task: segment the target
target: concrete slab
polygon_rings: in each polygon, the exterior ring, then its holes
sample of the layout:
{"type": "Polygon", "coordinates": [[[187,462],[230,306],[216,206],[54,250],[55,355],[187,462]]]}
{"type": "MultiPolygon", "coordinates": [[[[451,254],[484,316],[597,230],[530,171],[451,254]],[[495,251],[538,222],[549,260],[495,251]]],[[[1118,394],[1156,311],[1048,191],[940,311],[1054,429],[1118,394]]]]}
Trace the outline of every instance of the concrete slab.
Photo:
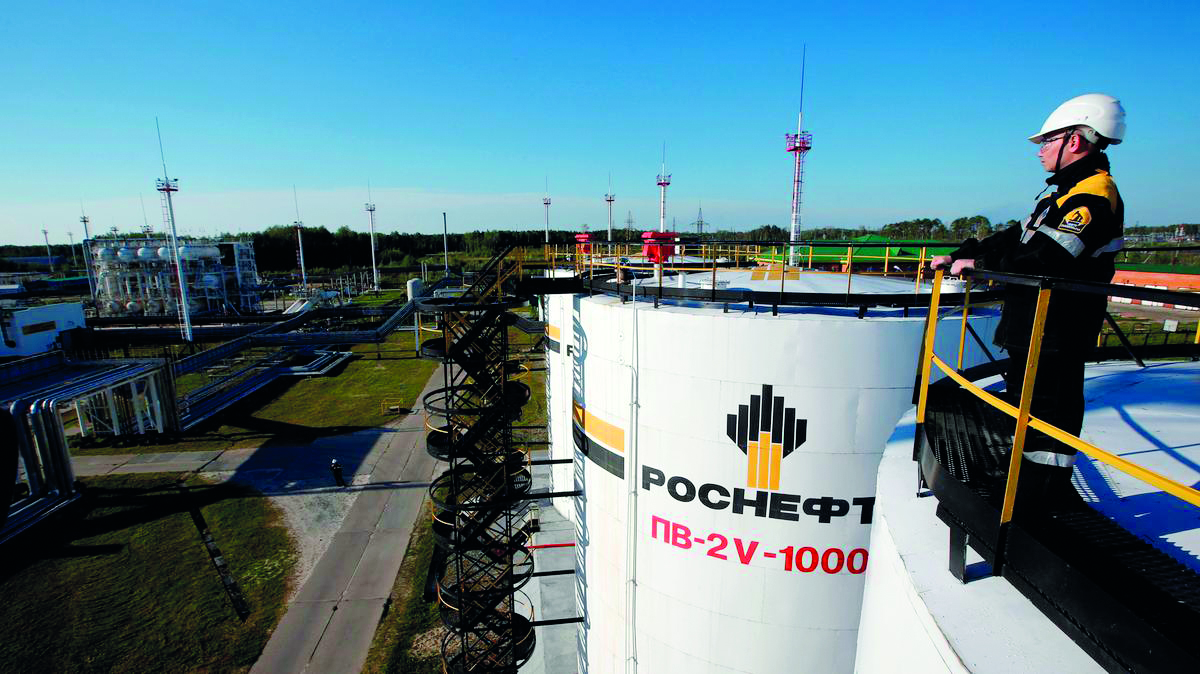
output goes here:
{"type": "Polygon", "coordinates": [[[376,526],[377,530],[411,530],[427,495],[427,487],[422,483],[413,483],[411,487],[400,487],[389,492],[389,497],[385,510],[376,526]]]}
{"type": "Polygon", "coordinates": [[[390,594],[406,550],[411,529],[375,532],[364,552],[358,567],[350,584],[343,596],[343,601],[363,599],[386,599],[390,594]]]}
{"type": "Polygon", "coordinates": [[[207,471],[217,472],[226,471],[235,471],[242,467],[258,450],[256,449],[237,449],[235,450],[228,450],[216,457],[205,469],[207,471]]]}
{"type": "Polygon", "coordinates": [[[374,634],[382,615],[385,599],[340,601],[305,671],[316,674],[358,674],[365,663],[374,634]]]}
{"type": "Polygon", "coordinates": [[[370,532],[339,532],[333,539],[308,580],[297,595],[296,602],[303,602],[339,599],[353,577],[363,553],[370,539],[370,532]]]}
{"type": "Polygon", "coordinates": [[[293,603],[283,617],[261,655],[251,670],[251,674],[277,674],[303,671],[312,654],[313,647],[296,647],[301,644],[317,644],[334,614],[337,605],[335,601],[293,603]]]}
{"type": "Polygon", "coordinates": [[[187,472],[198,470],[202,464],[192,463],[177,463],[158,462],[154,463],[127,463],[112,472],[127,473],[136,473],[140,474],[151,473],[164,473],[187,472]]]}
{"type": "Polygon", "coordinates": [[[358,496],[342,525],[340,532],[365,531],[369,532],[375,529],[384,511],[390,496],[389,491],[377,489],[363,490],[358,496]]]}
{"type": "Polygon", "coordinates": [[[404,482],[429,482],[433,477],[436,469],[445,465],[425,452],[423,446],[418,450],[414,448],[411,460],[405,465],[398,479],[404,482]]]}
{"type": "Polygon", "coordinates": [[[373,478],[377,481],[390,481],[399,479],[406,464],[411,460],[415,447],[409,447],[398,443],[374,465],[373,478]]]}
{"type": "Polygon", "coordinates": [[[91,456],[73,457],[72,462],[73,469],[77,475],[83,476],[96,475],[104,475],[125,464],[132,455],[104,455],[102,456],[91,456]]]}

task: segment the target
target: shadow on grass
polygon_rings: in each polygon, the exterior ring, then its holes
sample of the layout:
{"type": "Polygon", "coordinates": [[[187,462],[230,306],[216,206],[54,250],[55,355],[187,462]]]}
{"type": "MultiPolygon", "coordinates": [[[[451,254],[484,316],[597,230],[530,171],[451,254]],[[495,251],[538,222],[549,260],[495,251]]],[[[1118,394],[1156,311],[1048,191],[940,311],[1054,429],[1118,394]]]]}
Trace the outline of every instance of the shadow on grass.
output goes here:
{"type": "MultiPolygon", "coordinates": [[[[33,563],[43,559],[115,554],[125,549],[125,545],[112,543],[78,544],[74,542],[94,538],[170,517],[176,514],[189,512],[192,508],[203,508],[231,498],[259,497],[260,493],[247,486],[233,483],[212,485],[202,484],[190,487],[186,494],[179,491],[174,477],[164,475],[151,478],[139,475],[134,481],[144,484],[149,480],[155,486],[104,487],[83,485],[81,498],[47,522],[21,537],[16,545],[6,544],[0,557],[0,583],[33,563]]],[[[115,482],[119,479],[109,478],[105,482],[115,482]]]]}
{"type": "Polygon", "coordinates": [[[0,590],[6,598],[0,606],[0,624],[19,626],[21,638],[0,640],[0,658],[6,672],[219,671],[246,671],[258,656],[272,626],[278,621],[295,556],[278,516],[251,488],[230,484],[192,483],[185,492],[178,488],[178,474],[108,476],[94,480],[74,504],[0,551],[0,590]],[[233,575],[244,590],[250,612],[245,623],[238,618],[192,517],[194,510],[201,509],[233,575]]]}

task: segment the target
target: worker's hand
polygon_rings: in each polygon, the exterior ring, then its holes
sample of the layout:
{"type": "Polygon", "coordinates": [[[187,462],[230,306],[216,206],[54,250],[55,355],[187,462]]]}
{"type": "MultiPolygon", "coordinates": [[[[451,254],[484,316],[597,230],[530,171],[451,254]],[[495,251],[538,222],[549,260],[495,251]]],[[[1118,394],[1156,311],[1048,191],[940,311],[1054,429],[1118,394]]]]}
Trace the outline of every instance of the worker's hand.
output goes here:
{"type": "Polygon", "coordinates": [[[930,261],[931,268],[935,270],[947,265],[950,265],[953,261],[950,255],[941,255],[939,256],[934,256],[930,261]]]}
{"type": "Polygon", "coordinates": [[[961,275],[962,271],[966,269],[975,269],[975,259],[959,259],[953,263],[950,269],[950,275],[955,276],[961,275]]]}

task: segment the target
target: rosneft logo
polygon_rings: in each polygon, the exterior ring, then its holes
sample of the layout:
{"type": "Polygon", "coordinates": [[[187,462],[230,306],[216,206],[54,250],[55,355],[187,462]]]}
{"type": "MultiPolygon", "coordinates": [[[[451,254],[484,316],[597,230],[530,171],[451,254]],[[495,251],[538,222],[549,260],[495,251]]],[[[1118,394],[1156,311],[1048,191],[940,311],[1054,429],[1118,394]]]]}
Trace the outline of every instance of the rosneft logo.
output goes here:
{"type": "Polygon", "coordinates": [[[747,488],[779,490],[782,460],[806,441],[807,419],[796,419],[796,408],[785,407],[783,396],[773,396],[773,387],[764,384],[761,395],[751,395],[749,405],[739,405],[737,414],[727,414],[727,435],[747,457],[747,488]]]}

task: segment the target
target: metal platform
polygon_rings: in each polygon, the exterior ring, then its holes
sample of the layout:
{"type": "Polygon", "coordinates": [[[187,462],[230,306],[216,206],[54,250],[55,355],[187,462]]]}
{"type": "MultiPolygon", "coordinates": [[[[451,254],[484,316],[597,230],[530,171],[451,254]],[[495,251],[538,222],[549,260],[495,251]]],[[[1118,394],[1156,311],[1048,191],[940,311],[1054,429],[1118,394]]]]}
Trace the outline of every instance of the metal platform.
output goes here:
{"type": "Polygon", "coordinates": [[[965,582],[974,574],[964,565],[966,544],[976,551],[990,567],[989,571],[1006,579],[1108,671],[1194,671],[1200,659],[1200,643],[1194,638],[1200,628],[1200,576],[1081,500],[1067,502],[1001,526],[1000,509],[1014,424],[1010,418],[953,385],[934,385],[930,389],[926,420],[916,438],[915,458],[919,461],[921,477],[938,500],[937,516],[950,527],[950,571],[965,582]]]}

